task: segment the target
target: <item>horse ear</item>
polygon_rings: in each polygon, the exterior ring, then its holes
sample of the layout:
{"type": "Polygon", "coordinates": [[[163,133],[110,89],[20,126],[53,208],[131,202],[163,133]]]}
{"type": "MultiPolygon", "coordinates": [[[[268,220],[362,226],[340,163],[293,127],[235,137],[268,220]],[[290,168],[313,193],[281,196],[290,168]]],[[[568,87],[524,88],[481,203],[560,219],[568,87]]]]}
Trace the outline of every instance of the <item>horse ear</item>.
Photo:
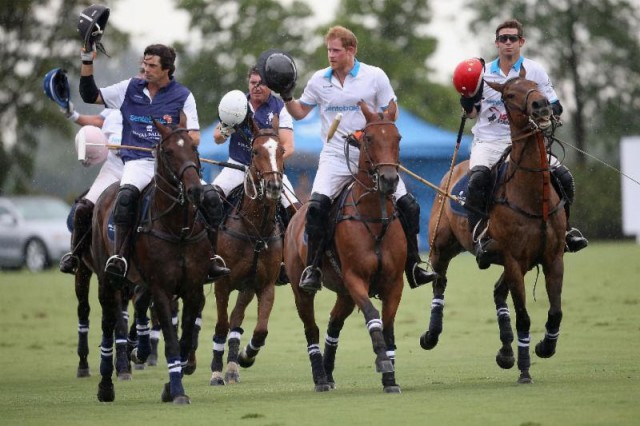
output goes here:
{"type": "Polygon", "coordinates": [[[494,83],[496,82],[490,82],[485,80],[485,83],[490,87],[498,92],[502,93],[504,88],[504,84],[494,83]]]}
{"type": "Polygon", "coordinates": [[[250,122],[251,132],[254,137],[258,134],[259,130],[259,127],[253,117],[251,117],[250,122]]]}
{"type": "Polygon", "coordinates": [[[280,115],[276,114],[273,117],[272,122],[272,126],[273,130],[277,133],[279,132],[279,116],[280,115]]]}
{"type": "Polygon", "coordinates": [[[362,100],[358,102],[358,104],[362,112],[365,117],[367,123],[373,120],[375,114],[371,112],[367,104],[362,100]]]}
{"type": "Polygon", "coordinates": [[[180,119],[178,125],[179,128],[186,128],[187,122],[187,118],[185,113],[181,110],[180,113],[180,119]]]}
{"type": "Polygon", "coordinates": [[[167,126],[163,125],[161,122],[154,118],[153,120],[152,118],[153,123],[158,130],[160,131],[161,135],[165,136],[170,131],[167,126]]]}
{"type": "Polygon", "coordinates": [[[384,114],[388,120],[393,121],[395,121],[397,117],[397,103],[393,100],[391,100],[387,108],[384,112],[384,114]]]}
{"type": "Polygon", "coordinates": [[[523,79],[525,78],[526,74],[526,70],[524,66],[521,66],[520,72],[519,73],[519,77],[523,79]]]}

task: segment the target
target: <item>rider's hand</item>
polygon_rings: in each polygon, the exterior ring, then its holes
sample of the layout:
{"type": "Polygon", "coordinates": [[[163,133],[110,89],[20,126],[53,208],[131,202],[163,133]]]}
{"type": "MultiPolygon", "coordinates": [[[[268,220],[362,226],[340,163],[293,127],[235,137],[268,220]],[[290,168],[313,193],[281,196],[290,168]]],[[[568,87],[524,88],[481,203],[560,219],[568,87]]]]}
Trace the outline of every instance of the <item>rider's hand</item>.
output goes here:
{"type": "Polygon", "coordinates": [[[284,102],[288,102],[292,100],[293,98],[293,92],[295,88],[296,84],[293,80],[290,85],[287,87],[281,90],[279,94],[282,99],[284,102]]]}
{"type": "Polygon", "coordinates": [[[96,56],[96,47],[94,43],[89,51],[87,51],[83,48],[82,47],[80,56],[83,63],[92,63],[96,56]]]}
{"type": "Polygon", "coordinates": [[[221,122],[219,127],[220,135],[226,139],[232,135],[235,131],[234,127],[227,125],[226,124],[221,122]]]}
{"type": "Polygon", "coordinates": [[[73,103],[70,100],[68,109],[64,108],[60,108],[60,110],[66,117],[68,119],[71,121],[76,122],[78,119],[80,115],[77,111],[75,111],[73,103]]]}
{"type": "Polygon", "coordinates": [[[460,103],[464,110],[467,114],[471,114],[474,107],[479,111],[480,107],[480,103],[482,99],[483,90],[484,82],[481,82],[478,91],[472,97],[468,97],[461,95],[460,99],[460,103]]]}

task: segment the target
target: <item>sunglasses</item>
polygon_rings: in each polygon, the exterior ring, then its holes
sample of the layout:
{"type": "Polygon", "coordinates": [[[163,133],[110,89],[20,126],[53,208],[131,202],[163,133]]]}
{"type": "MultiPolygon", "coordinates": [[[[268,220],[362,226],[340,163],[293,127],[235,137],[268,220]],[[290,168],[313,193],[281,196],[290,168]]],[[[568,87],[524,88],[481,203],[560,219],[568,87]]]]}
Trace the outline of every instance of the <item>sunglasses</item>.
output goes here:
{"type": "Polygon", "coordinates": [[[502,43],[506,43],[508,41],[514,43],[520,40],[521,36],[514,34],[505,34],[501,35],[497,35],[496,40],[502,43]]]}

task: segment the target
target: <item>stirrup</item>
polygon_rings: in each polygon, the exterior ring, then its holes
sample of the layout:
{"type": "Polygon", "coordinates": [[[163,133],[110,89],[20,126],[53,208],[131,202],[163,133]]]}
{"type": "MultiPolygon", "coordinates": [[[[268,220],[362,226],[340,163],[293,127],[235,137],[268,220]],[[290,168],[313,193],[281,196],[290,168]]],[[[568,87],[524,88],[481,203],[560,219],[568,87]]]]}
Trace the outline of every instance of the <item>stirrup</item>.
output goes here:
{"type": "Polygon", "coordinates": [[[322,289],[322,278],[323,274],[320,268],[312,265],[306,267],[303,271],[300,281],[299,286],[302,290],[310,293],[314,293],[322,289]]]}
{"type": "Polygon", "coordinates": [[[76,273],[79,261],[78,257],[73,254],[73,252],[66,252],[61,258],[59,264],[59,268],[60,272],[71,274],[75,274],[76,273]]]}
{"type": "Polygon", "coordinates": [[[411,289],[414,289],[420,286],[427,284],[436,280],[438,276],[438,274],[434,272],[430,272],[424,269],[419,266],[419,262],[417,262],[413,264],[413,266],[408,268],[405,272],[411,289]]]}
{"type": "Polygon", "coordinates": [[[583,249],[588,246],[588,241],[583,235],[577,228],[573,227],[567,231],[565,235],[565,252],[570,252],[574,253],[583,249]]]}
{"type": "Polygon", "coordinates": [[[127,260],[123,257],[119,255],[113,255],[107,259],[104,270],[105,272],[120,278],[125,278],[127,274],[128,268],[128,264],[127,260]]]}
{"type": "Polygon", "coordinates": [[[210,259],[211,264],[210,264],[205,284],[213,283],[216,280],[222,277],[229,275],[230,271],[227,267],[225,262],[223,258],[215,253],[210,259]],[[218,265],[218,260],[223,266],[218,265]]]}

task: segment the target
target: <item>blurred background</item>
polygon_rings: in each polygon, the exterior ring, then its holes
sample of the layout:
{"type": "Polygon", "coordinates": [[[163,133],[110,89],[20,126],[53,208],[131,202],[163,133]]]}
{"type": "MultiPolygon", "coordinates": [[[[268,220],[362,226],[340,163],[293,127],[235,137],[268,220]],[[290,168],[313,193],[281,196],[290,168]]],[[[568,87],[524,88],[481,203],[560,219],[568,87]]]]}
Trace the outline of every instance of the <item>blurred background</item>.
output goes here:
{"type": "MultiPolygon", "coordinates": [[[[295,96],[299,96],[312,72],[327,66],[326,51],[321,39],[329,26],[339,24],[349,27],[359,37],[358,59],[385,69],[399,98],[401,107],[422,121],[443,130],[452,131],[449,157],[437,164],[426,158],[417,167],[439,177],[448,169],[462,110],[450,79],[457,62],[472,56],[482,56],[488,61],[495,58],[494,28],[506,18],[518,18],[525,25],[524,55],[545,64],[565,109],[558,138],[572,145],[559,153],[576,177],[577,193],[572,220],[590,239],[624,238],[622,215],[621,176],[615,169],[621,166],[620,141],[625,136],[640,135],[640,3],[636,0],[517,0],[506,3],[489,0],[454,0],[444,1],[412,0],[294,0],[284,1],[262,0],[115,0],[101,2],[112,9],[103,42],[110,56],[99,55],[94,69],[98,86],[105,86],[135,75],[145,45],[157,42],[172,45],[178,52],[176,78],[193,92],[197,102],[202,130],[217,122],[217,105],[223,94],[232,89],[246,90],[246,74],[261,52],[274,46],[291,52],[300,72],[295,96]]],[[[77,0],[0,0],[0,193],[5,194],[50,194],[70,202],[92,183],[99,167],[84,168],[75,160],[74,135],[78,130],[43,93],[42,80],[47,71],[58,66],[67,69],[75,107],[82,114],[97,114],[101,108],[85,105],[77,94],[80,40],[76,28],[79,13],[91,3],[77,0]]],[[[421,186],[418,195],[423,211],[422,226],[424,233],[434,193],[421,186]]],[[[291,163],[309,164],[307,180],[313,178],[313,161],[293,157],[291,163]]],[[[636,160],[635,179],[640,179],[636,160]]],[[[214,142],[202,139],[203,146],[214,142]]],[[[473,123],[467,123],[467,136],[473,123]]]]}

